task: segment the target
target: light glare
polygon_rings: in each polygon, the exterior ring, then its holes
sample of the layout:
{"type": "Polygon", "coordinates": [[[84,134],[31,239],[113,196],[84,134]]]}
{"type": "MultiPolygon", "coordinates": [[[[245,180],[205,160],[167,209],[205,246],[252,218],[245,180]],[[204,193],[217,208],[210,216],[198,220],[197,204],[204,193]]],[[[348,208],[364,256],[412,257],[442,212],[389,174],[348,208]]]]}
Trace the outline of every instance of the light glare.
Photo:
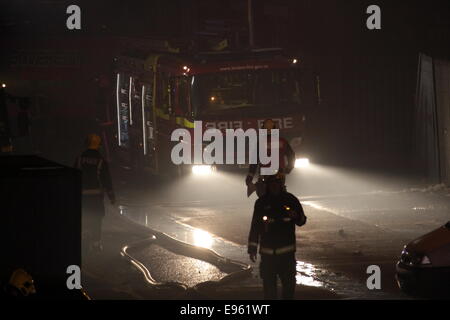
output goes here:
{"type": "Polygon", "coordinates": [[[301,168],[308,167],[310,163],[309,164],[309,159],[307,158],[300,158],[295,160],[295,168],[301,168]]]}
{"type": "Polygon", "coordinates": [[[196,175],[208,175],[212,173],[212,167],[209,165],[194,165],[192,168],[192,173],[196,175]]]}
{"type": "Polygon", "coordinates": [[[213,239],[211,235],[207,232],[203,230],[199,229],[195,229],[193,232],[193,235],[194,245],[205,248],[211,248],[211,247],[213,243],[213,239]]]}

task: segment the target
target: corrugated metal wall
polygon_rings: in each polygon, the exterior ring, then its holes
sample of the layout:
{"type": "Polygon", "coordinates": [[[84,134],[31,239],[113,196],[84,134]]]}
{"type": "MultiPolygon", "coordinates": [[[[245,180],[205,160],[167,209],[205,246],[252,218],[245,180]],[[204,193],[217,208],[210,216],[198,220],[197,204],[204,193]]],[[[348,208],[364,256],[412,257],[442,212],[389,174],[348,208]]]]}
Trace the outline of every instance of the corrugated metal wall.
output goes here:
{"type": "Polygon", "coordinates": [[[429,182],[434,183],[438,183],[440,179],[439,158],[438,145],[436,104],[434,78],[433,58],[422,54],[419,57],[417,79],[415,116],[414,147],[413,155],[415,160],[415,167],[420,173],[427,177],[429,182]]]}
{"type": "Polygon", "coordinates": [[[450,62],[442,60],[434,60],[434,70],[435,88],[437,111],[437,124],[438,134],[440,169],[440,181],[448,185],[450,184],[450,112],[450,62]]]}
{"type": "Polygon", "coordinates": [[[450,62],[445,60],[435,59],[422,53],[419,58],[417,85],[417,97],[415,113],[415,142],[414,155],[417,170],[423,174],[429,182],[450,184],[450,136],[449,132],[450,128],[450,62]]]}

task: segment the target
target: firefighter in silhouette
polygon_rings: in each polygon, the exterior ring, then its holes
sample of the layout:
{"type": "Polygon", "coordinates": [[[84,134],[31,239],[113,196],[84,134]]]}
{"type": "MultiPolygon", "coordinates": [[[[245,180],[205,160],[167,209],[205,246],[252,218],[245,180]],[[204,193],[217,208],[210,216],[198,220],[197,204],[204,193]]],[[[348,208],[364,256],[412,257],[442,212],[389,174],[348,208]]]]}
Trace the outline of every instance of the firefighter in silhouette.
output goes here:
{"type": "Polygon", "coordinates": [[[26,299],[36,294],[36,290],[33,278],[24,269],[21,268],[14,270],[7,284],[1,286],[0,291],[0,297],[3,299],[26,299]]]}
{"type": "Polygon", "coordinates": [[[103,157],[99,151],[101,143],[101,138],[95,134],[89,134],[86,140],[87,144],[87,149],[77,158],[75,167],[82,171],[82,194],[83,226],[86,236],[86,240],[90,249],[99,250],[103,249],[101,242],[101,234],[102,220],[105,214],[104,201],[104,194],[106,193],[111,203],[115,204],[115,197],[113,189],[107,161],[103,157]]]}
{"type": "Polygon", "coordinates": [[[299,200],[293,195],[287,192],[283,183],[283,175],[279,174],[264,177],[267,188],[267,192],[256,201],[248,241],[248,253],[252,262],[256,262],[258,247],[261,258],[260,267],[260,276],[263,280],[264,294],[265,299],[277,299],[277,277],[280,278],[282,285],[282,299],[293,299],[295,291],[296,260],[295,256],[296,244],[295,226],[303,226],[306,222],[306,218],[299,200]]]}
{"type": "MultiPolygon", "coordinates": [[[[246,178],[247,192],[247,196],[249,196],[256,190],[258,197],[262,196],[266,190],[266,186],[264,183],[264,176],[260,175],[261,167],[268,167],[271,165],[269,164],[264,165],[260,163],[259,158],[259,150],[257,149],[258,154],[257,158],[258,160],[256,164],[250,164],[248,173],[246,178]],[[253,182],[255,175],[259,176],[255,185],[253,182]]],[[[278,173],[282,174],[284,180],[286,174],[290,173],[294,167],[295,163],[295,153],[291,147],[286,139],[279,137],[279,146],[278,150],[279,156],[279,166],[278,173]]],[[[262,129],[267,129],[268,141],[267,147],[269,152],[277,152],[270,145],[270,137],[272,129],[277,129],[275,122],[271,119],[266,119],[262,125],[262,129]]]]}

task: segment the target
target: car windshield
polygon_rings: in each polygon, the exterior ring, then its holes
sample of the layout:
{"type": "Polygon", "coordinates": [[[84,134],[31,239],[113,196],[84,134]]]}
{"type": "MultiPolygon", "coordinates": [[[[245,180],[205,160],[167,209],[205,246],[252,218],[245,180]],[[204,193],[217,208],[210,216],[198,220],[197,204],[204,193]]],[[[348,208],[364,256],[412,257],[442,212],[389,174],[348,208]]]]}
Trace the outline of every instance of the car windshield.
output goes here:
{"type": "Polygon", "coordinates": [[[229,110],[245,108],[289,107],[295,105],[300,105],[302,101],[302,93],[299,74],[299,70],[287,69],[270,69],[268,70],[252,70],[225,72],[196,75],[192,77],[191,81],[192,99],[194,110],[200,114],[208,114],[225,112],[229,110]]]}

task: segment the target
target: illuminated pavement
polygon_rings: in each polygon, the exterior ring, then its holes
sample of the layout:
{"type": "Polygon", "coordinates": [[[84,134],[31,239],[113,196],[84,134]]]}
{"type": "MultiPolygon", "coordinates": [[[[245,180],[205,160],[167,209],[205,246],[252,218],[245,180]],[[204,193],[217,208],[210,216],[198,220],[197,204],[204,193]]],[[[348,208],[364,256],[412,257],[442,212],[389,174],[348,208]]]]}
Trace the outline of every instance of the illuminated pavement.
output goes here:
{"type": "MultiPolygon", "coordinates": [[[[179,240],[202,247],[210,248],[224,257],[248,263],[250,264],[243,239],[239,244],[204,230],[208,228],[206,220],[217,217],[210,213],[216,211],[217,215],[229,214],[226,209],[221,213],[210,208],[188,206],[184,204],[177,210],[173,204],[168,207],[161,205],[137,209],[123,208],[122,214],[142,224],[163,232],[179,240]],[[196,210],[197,214],[190,217],[183,216],[183,213],[191,213],[196,210]],[[204,224],[204,229],[198,227],[204,224]]],[[[170,281],[175,281],[183,283],[190,287],[205,281],[218,280],[226,274],[214,266],[206,262],[176,254],[158,246],[149,246],[133,255],[147,267],[154,278],[161,282],[170,281]]],[[[303,261],[303,246],[300,242],[298,254],[297,271],[297,283],[305,286],[322,287],[337,293],[343,298],[398,298],[389,294],[369,292],[362,283],[355,283],[354,279],[346,277],[343,273],[335,272],[311,263],[303,261]]],[[[237,283],[236,286],[257,286],[261,284],[257,276],[259,272],[258,263],[254,264],[253,277],[237,283]]],[[[236,232],[231,238],[236,238],[239,234],[245,238],[246,234],[238,231],[249,227],[234,225],[236,232]]],[[[225,221],[222,226],[229,225],[225,221]]],[[[224,221],[218,217],[217,220],[224,221]]]]}
{"type": "MultiPolygon", "coordinates": [[[[342,298],[386,299],[409,298],[399,291],[394,279],[395,264],[404,244],[419,236],[440,226],[449,220],[450,197],[446,196],[446,190],[439,187],[424,189],[402,188],[401,184],[386,186],[367,183],[363,185],[367,180],[353,177],[344,187],[318,194],[311,190],[309,195],[302,189],[308,182],[299,187],[290,181],[290,191],[299,196],[308,217],[308,225],[297,229],[298,248],[297,255],[297,283],[308,286],[325,288],[336,293],[342,298]],[[382,272],[382,290],[368,291],[365,282],[367,278],[366,267],[373,264],[380,265],[382,272]]],[[[246,253],[246,245],[254,198],[245,199],[245,189],[240,180],[230,176],[222,175],[217,179],[198,180],[191,178],[175,183],[171,189],[171,194],[165,194],[157,199],[146,200],[145,193],[137,197],[123,199],[121,214],[141,224],[165,233],[178,240],[198,246],[210,248],[222,256],[250,264],[254,267],[253,276],[235,285],[242,287],[262,285],[258,276],[258,262],[252,265],[246,253]]],[[[191,287],[201,282],[220,279],[225,273],[209,263],[170,252],[154,245],[135,254],[158,281],[179,281],[191,287]]],[[[340,178],[335,174],[332,178],[340,178]]]]}

